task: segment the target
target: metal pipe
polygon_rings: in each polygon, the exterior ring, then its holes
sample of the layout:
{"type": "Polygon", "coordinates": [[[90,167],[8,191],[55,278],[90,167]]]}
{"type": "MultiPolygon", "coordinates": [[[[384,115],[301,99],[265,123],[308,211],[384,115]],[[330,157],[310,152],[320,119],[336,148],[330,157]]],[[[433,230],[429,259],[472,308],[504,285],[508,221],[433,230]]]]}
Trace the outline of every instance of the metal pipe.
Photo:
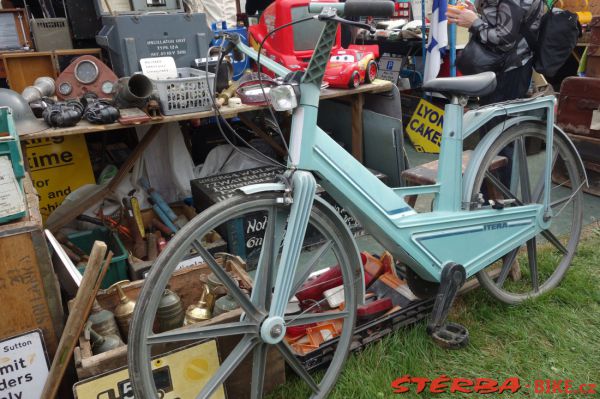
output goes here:
{"type": "MultiPolygon", "coordinates": [[[[449,47],[450,51],[449,55],[450,67],[450,76],[455,78],[456,74],[456,46],[457,32],[457,28],[456,24],[450,24],[449,33],[449,47]]],[[[456,5],[456,0],[449,0],[449,5],[456,5]]]]}

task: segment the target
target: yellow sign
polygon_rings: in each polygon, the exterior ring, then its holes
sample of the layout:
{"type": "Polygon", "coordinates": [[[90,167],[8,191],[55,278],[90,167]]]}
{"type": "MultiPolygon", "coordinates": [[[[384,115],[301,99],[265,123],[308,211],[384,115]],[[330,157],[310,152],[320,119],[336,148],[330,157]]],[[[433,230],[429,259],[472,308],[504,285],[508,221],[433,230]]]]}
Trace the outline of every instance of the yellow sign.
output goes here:
{"type": "Polygon", "coordinates": [[[26,140],[25,145],[30,174],[40,199],[40,209],[43,221],[59,206],[67,195],[84,184],[95,183],[94,177],[85,140],[84,135],[68,136],[26,140]]]}
{"type": "Polygon", "coordinates": [[[442,135],[444,111],[440,108],[423,99],[419,103],[408,124],[406,130],[412,143],[418,152],[439,153],[442,135]]]}
{"type": "MultiPolygon", "coordinates": [[[[202,388],[212,375],[216,372],[220,365],[215,340],[178,350],[154,359],[152,363],[153,374],[156,388],[165,394],[160,399],[195,399],[202,388]]],[[[78,382],[72,387],[76,399],[91,399],[134,398],[127,368],[123,368],[114,372],[78,382]]],[[[224,389],[221,385],[210,399],[225,399],[224,389]]]]}

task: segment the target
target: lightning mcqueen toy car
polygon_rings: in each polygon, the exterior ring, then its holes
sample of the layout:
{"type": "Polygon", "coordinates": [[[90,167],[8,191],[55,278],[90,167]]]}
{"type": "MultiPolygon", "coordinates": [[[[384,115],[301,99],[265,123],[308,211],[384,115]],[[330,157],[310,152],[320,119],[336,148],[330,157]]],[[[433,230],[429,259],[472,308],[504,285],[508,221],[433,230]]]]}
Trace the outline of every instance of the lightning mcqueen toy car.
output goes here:
{"type": "Polygon", "coordinates": [[[328,83],[330,87],[345,88],[357,88],[362,82],[369,83],[376,79],[378,68],[375,60],[378,56],[378,45],[366,46],[358,46],[350,45],[349,49],[339,49],[333,51],[326,69],[325,74],[323,79],[328,83]]]}

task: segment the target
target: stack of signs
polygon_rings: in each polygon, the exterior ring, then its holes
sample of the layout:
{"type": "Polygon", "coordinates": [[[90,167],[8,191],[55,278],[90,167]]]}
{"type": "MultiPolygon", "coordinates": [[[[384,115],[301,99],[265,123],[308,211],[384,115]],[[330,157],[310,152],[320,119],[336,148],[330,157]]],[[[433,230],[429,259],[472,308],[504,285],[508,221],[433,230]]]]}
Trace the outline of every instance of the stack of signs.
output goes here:
{"type": "Polygon", "coordinates": [[[435,153],[439,153],[441,143],[443,127],[444,111],[440,108],[421,98],[406,128],[406,131],[414,147],[418,152],[435,153]]]}

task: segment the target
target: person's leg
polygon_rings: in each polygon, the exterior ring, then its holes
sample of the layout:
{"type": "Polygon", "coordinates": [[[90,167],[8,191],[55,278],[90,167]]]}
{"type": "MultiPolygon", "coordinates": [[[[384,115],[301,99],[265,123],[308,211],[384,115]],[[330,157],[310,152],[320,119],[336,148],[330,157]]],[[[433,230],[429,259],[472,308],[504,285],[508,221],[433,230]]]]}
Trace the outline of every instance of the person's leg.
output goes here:
{"type": "MultiPolygon", "coordinates": [[[[497,87],[494,93],[488,96],[481,98],[480,105],[486,105],[523,98],[525,97],[530,86],[533,69],[531,60],[526,65],[497,75],[497,87]]],[[[509,146],[504,149],[498,154],[507,158],[508,162],[506,166],[501,168],[495,172],[501,182],[508,188],[510,187],[514,149],[509,146]]],[[[481,138],[492,128],[506,118],[504,117],[496,117],[481,128],[479,132],[481,138]]],[[[498,193],[492,194],[487,192],[487,187],[483,186],[482,193],[485,199],[499,199],[497,198],[489,198],[487,197],[498,195],[498,193]]]]}

